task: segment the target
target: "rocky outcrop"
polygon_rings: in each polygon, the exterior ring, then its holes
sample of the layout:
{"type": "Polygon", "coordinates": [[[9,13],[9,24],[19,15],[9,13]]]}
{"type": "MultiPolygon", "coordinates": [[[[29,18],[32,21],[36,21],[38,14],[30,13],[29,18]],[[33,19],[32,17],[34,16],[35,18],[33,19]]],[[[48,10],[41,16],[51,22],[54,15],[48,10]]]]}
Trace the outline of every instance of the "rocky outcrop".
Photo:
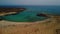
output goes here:
{"type": "Polygon", "coordinates": [[[2,21],[3,20],[1,15],[0,17],[0,21],[2,21]]]}
{"type": "Polygon", "coordinates": [[[27,9],[23,8],[0,8],[0,16],[6,15],[9,14],[16,14],[25,10],[27,9]]]}
{"type": "Polygon", "coordinates": [[[37,14],[37,16],[39,16],[48,17],[46,14],[37,14]]]}

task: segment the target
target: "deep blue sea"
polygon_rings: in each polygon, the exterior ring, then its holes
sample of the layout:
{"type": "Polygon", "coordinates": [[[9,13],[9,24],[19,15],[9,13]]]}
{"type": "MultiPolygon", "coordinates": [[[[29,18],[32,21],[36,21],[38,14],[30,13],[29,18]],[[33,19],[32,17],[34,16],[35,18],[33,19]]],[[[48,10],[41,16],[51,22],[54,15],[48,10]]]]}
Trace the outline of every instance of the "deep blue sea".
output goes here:
{"type": "Polygon", "coordinates": [[[3,16],[4,20],[12,21],[19,22],[29,22],[36,21],[40,21],[46,19],[46,17],[41,16],[37,16],[37,14],[44,13],[46,13],[54,15],[60,15],[60,6],[0,6],[0,8],[26,8],[26,10],[16,15],[13,15],[3,16]]]}

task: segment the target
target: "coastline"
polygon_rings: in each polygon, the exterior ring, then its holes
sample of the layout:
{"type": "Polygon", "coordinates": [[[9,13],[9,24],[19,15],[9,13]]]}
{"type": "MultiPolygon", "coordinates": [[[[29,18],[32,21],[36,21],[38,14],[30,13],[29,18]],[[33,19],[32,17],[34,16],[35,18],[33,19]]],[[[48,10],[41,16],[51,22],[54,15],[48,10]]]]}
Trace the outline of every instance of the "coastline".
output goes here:
{"type": "Polygon", "coordinates": [[[4,20],[0,21],[1,23],[0,24],[4,23],[7,24],[5,23],[14,24],[34,24],[39,23],[43,23],[50,20],[51,19],[46,19],[42,21],[30,22],[16,22],[6,21],[4,20]]]}
{"type": "Polygon", "coordinates": [[[18,23],[14,22],[14,23],[7,21],[2,21],[1,20],[0,25],[1,23],[5,25],[3,26],[2,24],[2,29],[1,28],[0,26],[0,32],[1,34],[1,29],[2,31],[2,34],[56,34],[56,30],[55,32],[56,29],[60,29],[60,16],[54,16],[50,18],[50,19],[42,21],[43,22],[40,21],[28,23],[29,22],[24,23],[26,22],[22,23],[23,22],[18,23]],[[57,19],[59,20],[56,20],[57,19]]]}
{"type": "Polygon", "coordinates": [[[13,22],[4,20],[0,21],[0,24],[3,25],[9,25],[20,24],[33,24],[44,23],[52,22],[53,23],[52,21],[59,21],[60,19],[59,20],[55,20],[59,18],[60,18],[60,16],[52,16],[49,18],[41,21],[29,22],[13,22]]]}
{"type": "Polygon", "coordinates": [[[4,13],[0,14],[0,16],[3,16],[11,14],[16,14],[16,12],[11,12],[7,13],[4,13]]]}
{"type": "Polygon", "coordinates": [[[23,8],[0,8],[0,16],[8,15],[12,14],[16,14],[25,10],[27,9],[23,8]]]}
{"type": "MultiPolygon", "coordinates": [[[[16,22],[6,21],[4,20],[0,21],[0,24],[3,25],[8,25],[6,26],[10,25],[19,24],[33,24],[44,23],[50,23],[48,22],[56,23],[51,21],[56,21],[56,22],[60,20],[60,19],[59,20],[56,20],[57,17],[58,19],[58,17],[54,16],[52,16],[52,17],[41,21],[29,22],[16,22]]],[[[59,17],[60,18],[60,16],[59,17]]]]}
{"type": "MultiPolygon", "coordinates": [[[[5,20],[2,20],[0,21],[0,34],[56,34],[57,32],[56,32],[57,29],[60,29],[60,16],[53,16],[51,18],[42,21],[36,21],[36,22],[10,22],[10,21],[5,21],[5,20]]],[[[34,10],[34,11],[40,11],[41,8],[41,12],[43,12],[43,11],[50,11],[51,8],[51,13],[53,13],[54,14],[54,11],[56,11],[56,14],[58,12],[59,13],[60,10],[56,10],[56,9],[59,9],[59,7],[58,8],[56,6],[54,8],[50,6],[50,8],[45,6],[46,8],[44,8],[44,6],[42,6],[35,9],[35,8],[29,9],[30,10],[32,11],[34,10]],[[44,9],[42,9],[43,7],[44,9]],[[42,7],[42,8],[41,7],[42,7]],[[38,8],[39,8],[39,9],[38,8]],[[55,9],[56,8],[56,9],[55,9]]],[[[14,12],[14,14],[16,13],[14,12]]],[[[48,12],[49,14],[50,12],[48,12]]],[[[11,14],[10,12],[9,14],[11,14]]],[[[44,12],[47,13],[47,12],[44,12]]],[[[49,15],[48,16],[50,17],[49,15]]],[[[4,14],[5,15],[5,13],[4,14]]],[[[2,16],[2,14],[1,15],[2,16]]],[[[14,6],[13,6],[14,7],[14,6]]],[[[30,7],[30,6],[29,7],[30,7]]],[[[28,9],[27,9],[28,10],[28,9]]],[[[6,13],[7,14],[7,13],[6,13]]],[[[43,14],[44,14],[44,13],[43,14]]],[[[52,15],[52,14],[51,14],[52,15]]]]}

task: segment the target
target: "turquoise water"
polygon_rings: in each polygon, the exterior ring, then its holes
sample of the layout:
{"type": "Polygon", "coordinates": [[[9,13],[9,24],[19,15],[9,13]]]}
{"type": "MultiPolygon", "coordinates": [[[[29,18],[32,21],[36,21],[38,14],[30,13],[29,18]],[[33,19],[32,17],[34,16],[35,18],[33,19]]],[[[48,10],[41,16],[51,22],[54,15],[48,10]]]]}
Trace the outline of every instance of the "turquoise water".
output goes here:
{"type": "MultiPolygon", "coordinates": [[[[53,14],[60,15],[59,11],[60,13],[60,5],[59,7],[57,6],[16,6],[17,8],[20,7],[18,8],[22,7],[27,9],[26,10],[22,12],[18,13],[20,14],[13,15],[3,16],[4,21],[5,20],[17,22],[29,22],[40,21],[46,19],[47,19],[47,17],[39,16],[36,15],[41,13],[45,12],[43,13],[53,14]]],[[[11,6],[11,8],[12,8],[12,7],[11,6]]]]}
{"type": "Polygon", "coordinates": [[[33,12],[31,12],[25,11],[27,12],[22,12],[16,15],[13,15],[3,16],[4,20],[12,21],[19,22],[29,22],[40,21],[44,19],[46,19],[46,17],[42,17],[41,15],[41,17],[37,16],[37,14],[33,12]]]}

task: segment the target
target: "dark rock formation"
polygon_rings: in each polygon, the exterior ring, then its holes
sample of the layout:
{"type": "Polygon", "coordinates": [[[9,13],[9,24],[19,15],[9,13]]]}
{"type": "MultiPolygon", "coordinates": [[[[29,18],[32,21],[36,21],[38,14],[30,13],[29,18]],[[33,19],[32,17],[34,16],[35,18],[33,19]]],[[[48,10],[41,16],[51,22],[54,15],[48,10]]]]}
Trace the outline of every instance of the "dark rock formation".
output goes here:
{"type": "Polygon", "coordinates": [[[0,19],[1,22],[3,20],[1,19],[0,19]]]}
{"type": "Polygon", "coordinates": [[[2,21],[3,20],[1,15],[0,17],[0,21],[2,21]]]}
{"type": "Polygon", "coordinates": [[[0,8],[0,15],[5,15],[10,14],[14,15],[18,14],[18,13],[23,11],[27,9],[23,8],[0,8]]]}
{"type": "Polygon", "coordinates": [[[48,17],[46,14],[37,14],[37,16],[39,16],[48,17]]]}
{"type": "Polygon", "coordinates": [[[16,12],[25,10],[25,8],[0,8],[0,12],[16,12]]]}

